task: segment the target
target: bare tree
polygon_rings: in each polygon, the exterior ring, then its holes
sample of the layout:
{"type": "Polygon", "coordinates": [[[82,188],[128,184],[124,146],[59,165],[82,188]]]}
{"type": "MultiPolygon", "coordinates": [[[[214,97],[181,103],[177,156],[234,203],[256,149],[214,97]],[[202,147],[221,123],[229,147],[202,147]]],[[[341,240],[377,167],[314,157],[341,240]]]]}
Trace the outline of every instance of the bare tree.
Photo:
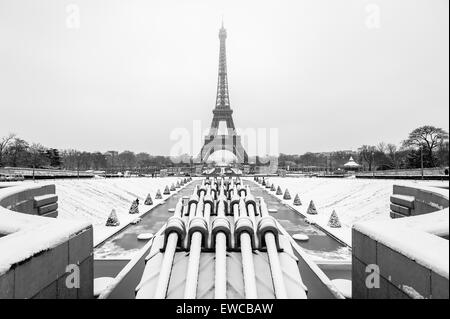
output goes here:
{"type": "Polygon", "coordinates": [[[136,157],[134,153],[130,151],[123,151],[118,155],[119,159],[122,169],[131,169],[135,168],[136,162],[136,157]]]}
{"type": "Polygon", "coordinates": [[[376,147],[378,151],[384,154],[386,153],[387,147],[386,143],[382,142],[381,142],[376,146],[378,147],[376,147]]]}
{"type": "Polygon", "coordinates": [[[428,125],[417,128],[410,133],[407,139],[403,141],[403,146],[408,147],[421,148],[426,154],[432,167],[436,166],[435,165],[434,150],[440,146],[442,142],[448,140],[448,134],[444,129],[428,125]]]}
{"type": "Polygon", "coordinates": [[[362,160],[368,164],[368,170],[371,172],[374,161],[374,157],[376,149],[376,146],[364,145],[358,149],[358,151],[362,160]]]}
{"type": "Polygon", "coordinates": [[[398,161],[397,150],[397,146],[394,144],[387,144],[386,148],[387,150],[387,156],[391,162],[392,165],[394,169],[398,169],[398,161]]]}
{"type": "Polygon", "coordinates": [[[16,135],[12,133],[11,133],[6,136],[1,138],[0,141],[0,167],[4,166],[3,165],[3,159],[7,149],[11,142],[15,139],[16,135]]]}
{"type": "Polygon", "coordinates": [[[40,165],[45,165],[48,163],[48,159],[46,156],[45,151],[46,153],[46,148],[42,145],[38,143],[34,143],[29,147],[29,151],[31,155],[30,159],[33,170],[33,181],[35,178],[35,168],[42,166],[40,165]]]}
{"type": "Polygon", "coordinates": [[[8,156],[12,166],[15,167],[26,163],[27,157],[28,148],[29,148],[28,142],[22,139],[15,137],[10,144],[8,154],[10,156],[8,156]]]}

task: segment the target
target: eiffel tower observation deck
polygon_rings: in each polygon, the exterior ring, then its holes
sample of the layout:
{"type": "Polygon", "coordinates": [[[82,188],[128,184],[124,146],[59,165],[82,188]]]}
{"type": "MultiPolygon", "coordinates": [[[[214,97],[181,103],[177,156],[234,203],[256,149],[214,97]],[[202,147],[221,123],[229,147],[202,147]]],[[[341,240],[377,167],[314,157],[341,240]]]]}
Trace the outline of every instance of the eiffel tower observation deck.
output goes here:
{"type": "Polygon", "coordinates": [[[222,21],[222,25],[219,31],[220,46],[219,57],[219,64],[217,90],[215,107],[213,111],[213,117],[209,134],[205,137],[204,144],[199,155],[198,161],[204,163],[214,152],[222,150],[227,150],[233,153],[237,158],[238,163],[248,163],[248,156],[241,142],[241,137],[237,135],[236,130],[232,116],[233,112],[230,106],[230,102],[228,86],[227,64],[226,57],[226,43],[227,33],[222,21]],[[221,122],[225,122],[228,134],[218,134],[219,125],[221,122]]]}

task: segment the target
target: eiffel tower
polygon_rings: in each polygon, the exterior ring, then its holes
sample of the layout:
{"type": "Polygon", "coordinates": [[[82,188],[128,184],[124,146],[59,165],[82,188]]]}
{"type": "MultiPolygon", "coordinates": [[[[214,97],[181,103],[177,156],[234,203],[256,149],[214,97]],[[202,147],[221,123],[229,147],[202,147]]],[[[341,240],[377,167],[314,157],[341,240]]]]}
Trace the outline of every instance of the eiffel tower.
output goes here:
{"type": "Polygon", "coordinates": [[[236,132],[232,116],[233,111],[230,107],[227,73],[226,52],[226,43],[227,33],[222,21],[222,26],[219,32],[220,46],[218,79],[216,100],[216,104],[213,113],[213,117],[209,134],[205,137],[204,144],[200,152],[199,157],[200,162],[205,163],[211,154],[220,150],[227,150],[233,153],[237,158],[238,163],[248,163],[248,156],[242,145],[241,138],[236,132]],[[218,134],[218,130],[220,122],[225,122],[228,135],[218,134]]]}

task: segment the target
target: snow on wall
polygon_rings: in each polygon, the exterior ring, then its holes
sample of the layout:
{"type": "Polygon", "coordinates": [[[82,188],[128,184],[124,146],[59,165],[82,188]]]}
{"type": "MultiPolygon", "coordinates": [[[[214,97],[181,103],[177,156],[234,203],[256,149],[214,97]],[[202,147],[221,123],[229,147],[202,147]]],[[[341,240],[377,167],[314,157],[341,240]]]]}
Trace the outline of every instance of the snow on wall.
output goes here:
{"type": "MultiPolygon", "coordinates": [[[[0,207],[0,234],[4,235],[0,240],[0,275],[9,270],[11,266],[27,259],[38,253],[52,248],[64,242],[68,241],[71,236],[89,227],[91,223],[84,221],[67,221],[45,217],[14,212],[3,207],[0,207]]],[[[31,196],[30,190],[37,189],[32,185],[25,184],[15,187],[10,187],[0,190],[0,200],[15,194],[27,193],[31,196]]]]}
{"type": "Polygon", "coordinates": [[[427,185],[417,185],[410,189],[415,192],[416,199],[419,197],[427,198],[427,205],[432,207],[436,206],[439,210],[430,213],[417,211],[417,215],[403,218],[393,219],[387,222],[375,221],[355,224],[353,228],[357,231],[405,256],[423,266],[448,279],[449,277],[449,241],[440,237],[448,237],[449,233],[449,207],[443,208],[434,202],[445,200],[445,205],[448,206],[448,201],[449,193],[448,189],[430,187],[427,185]]]}
{"type": "MultiPolygon", "coordinates": [[[[390,248],[442,276],[449,279],[449,241],[424,231],[420,231],[416,228],[404,227],[402,223],[397,223],[397,219],[389,222],[369,222],[355,224],[354,229],[364,234],[370,238],[390,248]]],[[[415,217],[407,217],[403,219],[409,219],[415,217]]]]}

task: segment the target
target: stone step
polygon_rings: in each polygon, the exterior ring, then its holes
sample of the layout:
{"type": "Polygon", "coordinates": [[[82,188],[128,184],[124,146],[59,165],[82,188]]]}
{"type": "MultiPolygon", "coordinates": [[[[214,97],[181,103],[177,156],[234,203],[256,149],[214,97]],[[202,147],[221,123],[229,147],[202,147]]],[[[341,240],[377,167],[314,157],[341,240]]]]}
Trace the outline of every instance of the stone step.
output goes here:
{"type": "Polygon", "coordinates": [[[58,205],[57,203],[53,203],[51,204],[46,205],[39,207],[38,208],[38,213],[39,215],[43,215],[49,213],[53,211],[56,211],[58,207],[58,205]]]}
{"type": "Polygon", "coordinates": [[[394,194],[395,195],[391,195],[390,198],[391,203],[398,205],[408,207],[406,208],[414,209],[414,207],[415,197],[413,196],[402,195],[394,194]]]}
{"type": "Polygon", "coordinates": [[[411,214],[411,209],[407,207],[394,204],[391,203],[390,206],[391,211],[405,216],[410,216],[411,214]]]}
{"type": "Polygon", "coordinates": [[[58,212],[56,209],[55,211],[51,211],[40,216],[46,217],[55,218],[57,218],[58,214],[58,212]]]}
{"type": "Polygon", "coordinates": [[[406,217],[405,215],[399,214],[392,211],[390,213],[390,217],[393,219],[406,217]]]}
{"type": "Polygon", "coordinates": [[[35,196],[34,199],[34,207],[41,207],[50,204],[56,203],[58,200],[58,196],[54,194],[47,194],[49,195],[35,196]]]}

